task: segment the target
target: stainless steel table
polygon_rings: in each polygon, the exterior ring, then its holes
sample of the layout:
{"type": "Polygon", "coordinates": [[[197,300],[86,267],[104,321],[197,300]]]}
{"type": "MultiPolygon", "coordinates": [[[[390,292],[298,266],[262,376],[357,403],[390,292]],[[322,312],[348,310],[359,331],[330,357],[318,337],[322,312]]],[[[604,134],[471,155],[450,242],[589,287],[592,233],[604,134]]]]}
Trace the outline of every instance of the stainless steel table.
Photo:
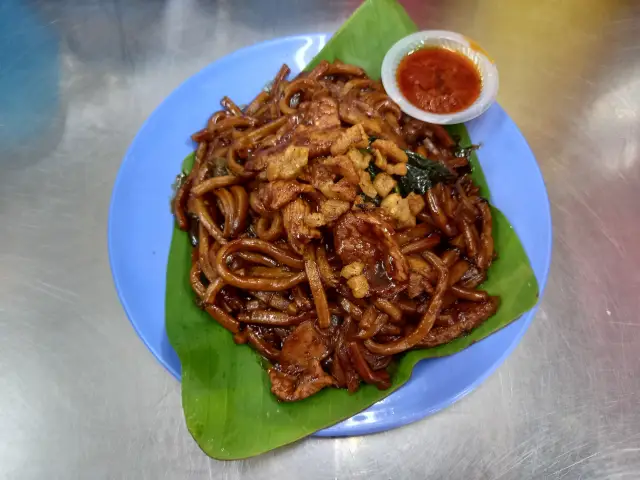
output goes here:
{"type": "Polygon", "coordinates": [[[208,459],[189,436],[182,417],[179,384],[160,366],[135,335],[117,299],[110,276],[105,240],[109,194],[122,156],[144,119],[179,83],[215,59],[238,48],[281,35],[336,29],[355,7],[358,1],[198,0],[3,0],[0,4],[0,477],[9,479],[128,478],[303,478],[566,479],[640,478],[640,192],[640,3],[633,0],[522,0],[404,0],[405,5],[420,27],[460,30],[477,39],[497,59],[501,74],[500,100],[527,136],[546,178],[553,211],[555,250],[549,285],[537,317],[518,348],[487,382],[453,407],[407,427],[368,437],[307,440],[253,460],[223,463],[208,459]]]}

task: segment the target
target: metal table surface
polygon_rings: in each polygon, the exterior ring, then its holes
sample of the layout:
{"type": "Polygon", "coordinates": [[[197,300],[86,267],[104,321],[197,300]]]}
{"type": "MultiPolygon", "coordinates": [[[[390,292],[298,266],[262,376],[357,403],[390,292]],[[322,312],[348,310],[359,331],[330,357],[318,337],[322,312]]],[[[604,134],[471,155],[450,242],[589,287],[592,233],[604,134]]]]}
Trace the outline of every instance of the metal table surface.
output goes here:
{"type": "Polygon", "coordinates": [[[112,186],[121,158],[144,119],[180,82],[219,57],[238,48],[282,35],[335,30],[356,6],[358,1],[162,0],[2,0],[0,10],[0,477],[13,479],[68,478],[281,478],[596,479],[640,478],[640,273],[640,193],[640,2],[629,0],[536,0],[505,2],[501,0],[407,0],[403,2],[420,27],[459,30],[477,39],[495,57],[501,72],[500,100],[528,138],[548,185],[554,225],[554,257],[547,291],[535,321],[514,353],[482,386],[454,406],[415,424],[377,435],[338,439],[310,439],[248,461],[218,462],[205,457],[187,432],[182,415],[179,385],[148,352],[127,321],[112,285],[106,249],[107,212],[112,186]]]}

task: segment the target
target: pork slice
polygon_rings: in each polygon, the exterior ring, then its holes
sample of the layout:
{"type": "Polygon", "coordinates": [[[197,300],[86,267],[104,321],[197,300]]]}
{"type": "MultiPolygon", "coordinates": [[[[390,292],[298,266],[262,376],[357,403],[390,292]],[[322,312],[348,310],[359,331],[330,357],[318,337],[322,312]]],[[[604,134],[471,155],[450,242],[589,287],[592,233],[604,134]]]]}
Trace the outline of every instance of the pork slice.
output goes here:
{"type": "Polygon", "coordinates": [[[283,401],[297,401],[308,397],[328,386],[336,385],[335,379],[323,370],[320,363],[330,354],[331,350],[324,336],[320,334],[311,321],[307,321],[300,324],[284,341],[279,359],[279,364],[268,371],[272,385],[271,392],[283,401]]]}
{"type": "Polygon", "coordinates": [[[280,209],[298,197],[302,193],[307,192],[311,192],[315,189],[311,185],[303,184],[294,180],[278,180],[273,182],[263,183],[259,185],[257,194],[259,202],[263,205],[266,210],[274,211],[280,209]]]}

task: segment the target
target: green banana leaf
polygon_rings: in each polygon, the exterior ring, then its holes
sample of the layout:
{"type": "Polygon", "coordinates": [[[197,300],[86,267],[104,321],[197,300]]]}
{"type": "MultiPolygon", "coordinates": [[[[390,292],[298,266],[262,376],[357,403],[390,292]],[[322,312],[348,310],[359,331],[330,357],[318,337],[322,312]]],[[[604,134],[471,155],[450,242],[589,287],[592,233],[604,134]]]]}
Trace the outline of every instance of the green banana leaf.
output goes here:
{"type": "MultiPolygon", "coordinates": [[[[397,361],[391,388],[383,392],[366,384],[353,396],[343,390],[325,389],[308,399],[294,403],[281,403],[272,395],[263,360],[250,347],[235,345],[231,335],[197,307],[189,282],[190,255],[191,249],[187,234],[175,228],[168,261],[166,299],[166,327],[169,340],[179,356],[182,367],[182,402],[188,429],[204,452],[213,458],[227,460],[251,457],[293,442],[354,415],[389,395],[409,380],[414,365],[422,359],[453,354],[504,327],[536,304],[538,292],[537,283],[522,246],[506,217],[494,208],[495,247],[500,257],[493,263],[483,287],[491,294],[501,296],[502,304],[496,315],[466,336],[436,348],[410,352],[397,361]]],[[[362,66],[373,77],[378,78],[383,55],[397,40],[415,31],[416,27],[404,10],[395,0],[367,0],[330,40],[308,68],[322,59],[337,59],[362,66]]],[[[489,197],[488,188],[477,159],[474,154],[471,159],[475,181],[481,186],[484,196],[489,197]]],[[[451,129],[467,146],[471,143],[464,125],[456,125],[451,129]]],[[[188,171],[194,159],[189,155],[183,167],[188,171]]]]}

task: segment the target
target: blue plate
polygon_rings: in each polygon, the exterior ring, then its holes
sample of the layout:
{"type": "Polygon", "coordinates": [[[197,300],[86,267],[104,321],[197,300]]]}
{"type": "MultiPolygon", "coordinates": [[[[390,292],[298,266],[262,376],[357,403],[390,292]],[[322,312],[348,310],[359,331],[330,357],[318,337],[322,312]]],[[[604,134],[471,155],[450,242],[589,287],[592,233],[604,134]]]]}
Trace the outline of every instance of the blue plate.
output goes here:
{"type": "MultiPolygon", "coordinates": [[[[228,95],[239,104],[248,103],[285,61],[296,74],[324,47],[327,35],[316,34],[276,39],[240,50],[217,61],[184,82],[156,109],[142,127],[125,156],[114,187],[109,215],[108,244],[111,267],[118,294],[131,323],[148,348],[176,378],[180,379],[180,362],[166,336],[164,307],[166,267],[173,226],[173,218],[170,211],[171,186],[184,158],[195,148],[189,136],[204,125],[212,112],[218,109],[221,96],[228,95]]],[[[542,177],[530,148],[516,126],[497,103],[483,115],[467,124],[471,139],[484,145],[479,152],[479,158],[491,190],[492,200],[508,217],[520,238],[528,255],[542,292],[547,280],[551,255],[551,226],[549,202],[542,177]]],[[[453,356],[424,360],[417,365],[409,382],[393,394],[359,414],[317,434],[323,436],[344,436],[378,432],[412,422],[448,406],[474,389],[501,363],[517,344],[534,316],[535,309],[492,336],[453,356]]]]}

